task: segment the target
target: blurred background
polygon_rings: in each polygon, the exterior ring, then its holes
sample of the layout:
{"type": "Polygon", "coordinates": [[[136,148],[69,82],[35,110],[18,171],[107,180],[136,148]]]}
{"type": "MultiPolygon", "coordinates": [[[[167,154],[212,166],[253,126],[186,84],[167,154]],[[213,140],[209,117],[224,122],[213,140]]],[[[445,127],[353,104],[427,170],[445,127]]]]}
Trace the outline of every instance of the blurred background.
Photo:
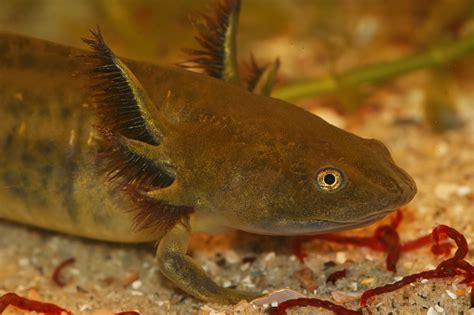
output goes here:
{"type": "MultiPolygon", "coordinates": [[[[243,0],[238,42],[240,59],[247,60],[251,50],[259,60],[269,62],[279,55],[282,61],[279,86],[299,80],[312,79],[333,73],[342,73],[352,68],[402,57],[438,45],[451,42],[474,32],[474,0],[399,0],[395,1],[357,0],[243,0]]],[[[175,63],[185,58],[180,49],[184,47],[196,47],[193,37],[194,32],[188,18],[195,11],[209,12],[210,0],[77,0],[73,1],[55,0],[0,0],[0,31],[10,31],[25,34],[75,46],[84,47],[79,38],[88,35],[88,30],[99,24],[109,44],[119,55],[161,63],[175,63]]],[[[447,128],[456,127],[455,102],[450,99],[451,89],[470,88],[474,70],[474,57],[467,57],[446,66],[433,69],[423,76],[421,82],[430,82],[425,86],[426,97],[434,106],[430,106],[428,112],[440,106],[442,115],[452,115],[447,121],[447,128]]],[[[355,90],[344,91],[323,104],[329,104],[344,113],[359,108],[373,91],[363,87],[355,90]]],[[[410,80],[388,82],[378,88],[395,84],[412,84],[410,80]]]]}
{"type": "MultiPolygon", "coordinates": [[[[332,123],[367,138],[377,138],[389,145],[394,159],[416,179],[419,191],[414,203],[407,208],[403,239],[427,232],[437,223],[448,224],[463,232],[471,243],[474,238],[473,226],[474,176],[474,0],[243,0],[238,40],[239,60],[246,62],[252,51],[259,63],[272,62],[278,55],[282,62],[274,95],[289,87],[302,87],[305,82],[344,76],[354,69],[371,69],[375,72],[386,71],[386,61],[405,61],[414,55],[441,61],[445,55],[437,47],[451,48],[462,42],[470,41],[469,52],[449,63],[439,62],[427,68],[397,76],[392,75],[376,82],[339,86],[325,93],[311,94],[290,100],[332,123]]],[[[174,292],[155,278],[154,257],[144,251],[115,251],[107,246],[76,243],[71,239],[40,237],[2,224],[2,258],[13,266],[1,289],[23,291],[30,287],[56,303],[81,307],[117,309],[145,309],[151,313],[164,312],[159,303],[187,314],[191,306],[196,310],[201,307],[194,301],[174,292]],[[42,271],[53,267],[59,256],[76,256],[81,274],[71,275],[78,280],[78,285],[70,286],[67,292],[51,286],[50,276],[42,271]],[[123,290],[122,279],[125,273],[141,275],[143,286],[140,290],[123,290]],[[24,241],[21,246],[15,246],[19,234],[24,241]],[[27,261],[33,252],[33,259],[26,265],[15,261],[27,261]],[[146,292],[142,297],[129,292],[146,292]],[[104,265],[103,261],[120,262],[104,265]]],[[[197,11],[211,13],[212,0],[0,0],[0,32],[9,31],[85,48],[80,38],[87,36],[90,29],[100,26],[107,42],[118,55],[163,64],[173,64],[187,58],[180,50],[186,47],[197,47],[189,15],[197,11]]],[[[290,250],[281,239],[267,238],[248,242],[253,246],[248,257],[258,259],[247,271],[256,285],[263,288],[300,287],[294,268],[301,268],[285,254],[290,250]],[[280,270],[275,275],[263,270],[280,270]]],[[[241,240],[241,234],[209,243],[208,237],[198,238],[192,248],[195,257],[220,276],[216,280],[239,282],[242,265],[231,262],[229,254],[226,266],[222,267],[221,247],[241,240]]],[[[349,269],[355,274],[360,269],[361,279],[383,283],[393,281],[393,273],[387,273],[381,278],[379,259],[360,251],[349,250],[347,264],[360,260],[370,263],[349,269]]],[[[415,292],[401,291],[399,300],[405,301],[406,293],[422,297],[425,311],[432,305],[441,306],[440,299],[452,299],[443,292],[456,286],[449,278],[446,285],[430,280],[431,287],[417,286],[415,292]]],[[[326,270],[326,264],[346,257],[346,252],[338,247],[328,251],[326,246],[315,244],[311,270],[326,270]]],[[[401,274],[432,268],[438,263],[425,251],[411,254],[401,268],[401,274]]],[[[416,303],[410,310],[402,309],[401,313],[410,314],[420,310],[416,303]]],[[[353,291],[358,282],[345,282],[347,291],[353,291]]],[[[327,288],[323,283],[319,292],[332,292],[334,287],[327,288]]],[[[462,307],[461,298],[448,302],[462,307]]],[[[390,295],[384,305],[394,305],[390,295]]]]}
{"type": "MultiPolygon", "coordinates": [[[[241,56],[247,56],[246,51],[255,44],[254,54],[259,55],[281,55],[284,62],[290,64],[297,60],[308,58],[318,63],[326,63],[326,59],[336,60],[359,52],[358,62],[363,63],[385,59],[407,52],[416,47],[454,38],[474,28],[474,0],[399,0],[395,1],[359,0],[243,0],[239,38],[241,56]],[[313,45],[325,46],[327,51],[311,49],[313,45]],[[272,46],[272,51],[262,52],[263,44],[272,46]],[[287,56],[286,50],[291,50],[294,54],[287,56]]],[[[150,60],[175,60],[181,48],[194,45],[192,28],[187,17],[195,11],[206,11],[213,0],[78,0],[74,1],[54,0],[0,0],[0,29],[21,33],[74,45],[81,45],[80,37],[85,36],[90,28],[100,25],[113,47],[124,55],[150,60]]]]}

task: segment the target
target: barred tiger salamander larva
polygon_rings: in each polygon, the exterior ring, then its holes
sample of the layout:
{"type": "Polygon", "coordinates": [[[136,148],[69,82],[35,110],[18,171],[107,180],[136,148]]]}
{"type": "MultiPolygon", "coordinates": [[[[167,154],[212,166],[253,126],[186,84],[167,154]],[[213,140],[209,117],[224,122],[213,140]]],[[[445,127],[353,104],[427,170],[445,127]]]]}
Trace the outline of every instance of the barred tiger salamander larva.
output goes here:
{"type": "Polygon", "coordinates": [[[377,140],[365,139],[335,127],[303,109],[268,96],[278,68],[278,61],[265,67],[252,63],[250,74],[243,78],[238,75],[235,53],[235,37],[240,2],[236,0],[217,1],[216,16],[197,23],[203,49],[189,51],[194,65],[204,70],[208,76],[176,67],[168,67],[118,58],[105,43],[100,31],[94,31],[91,38],[84,40],[92,49],[84,50],[19,35],[0,33],[0,206],[0,218],[88,238],[117,242],[135,242],[158,241],[157,260],[161,272],[184,291],[203,301],[231,303],[259,295],[220,287],[185,253],[192,232],[236,229],[259,234],[284,235],[311,234],[357,228],[378,220],[412,199],[416,191],[415,181],[394,163],[387,148],[377,140]]]}

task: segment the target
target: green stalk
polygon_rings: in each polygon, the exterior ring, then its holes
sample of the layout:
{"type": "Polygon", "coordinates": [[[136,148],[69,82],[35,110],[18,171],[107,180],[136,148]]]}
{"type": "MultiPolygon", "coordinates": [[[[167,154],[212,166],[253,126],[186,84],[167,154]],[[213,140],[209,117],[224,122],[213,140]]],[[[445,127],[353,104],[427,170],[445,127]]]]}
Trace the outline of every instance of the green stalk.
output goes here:
{"type": "Polygon", "coordinates": [[[401,58],[397,60],[380,63],[353,69],[341,74],[337,74],[311,80],[296,82],[275,90],[272,94],[273,97],[289,101],[326,94],[368,83],[376,83],[416,70],[443,65],[451,62],[474,52],[474,34],[463,39],[423,52],[410,56],[401,58]]]}

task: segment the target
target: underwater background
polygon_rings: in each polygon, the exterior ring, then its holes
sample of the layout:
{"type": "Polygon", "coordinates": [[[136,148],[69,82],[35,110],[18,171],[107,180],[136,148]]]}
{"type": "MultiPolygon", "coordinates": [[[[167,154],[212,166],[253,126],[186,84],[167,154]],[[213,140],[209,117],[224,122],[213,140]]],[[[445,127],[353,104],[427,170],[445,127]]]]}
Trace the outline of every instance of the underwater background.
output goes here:
{"type": "MultiPolygon", "coordinates": [[[[463,233],[470,245],[474,240],[474,2],[470,0],[404,0],[392,1],[364,0],[243,0],[238,38],[239,58],[246,62],[252,52],[261,63],[271,62],[278,56],[282,63],[274,96],[291,101],[341,127],[362,136],[379,139],[388,145],[395,160],[415,178],[419,192],[413,202],[403,209],[405,219],[398,230],[403,240],[410,240],[430,232],[436,224],[446,224],[463,233]],[[346,78],[353,78],[350,84],[326,88],[324,84],[327,78],[346,78]],[[413,66],[412,56],[420,56],[416,61],[423,66],[413,66]]],[[[79,313],[102,314],[135,309],[144,314],[176,314],[230,312],[264,313],[264,308],[245,303],[235,306],[206,305],[182,294],[161,276],[155,265],[152,246],[122,246],[84,240],[0,222],[0,294],[15,292],[31,298],[53,302],[79,313]],[[58,288],[51,282],[50,275],[55,266],[68,257],[75,257],[76,263],[65,271],[66,287],[58,288]]],[[[429,247],[401,256],[396,275],[386,270],[384,253],[314,240],[304,248],[310,254],[302,264],[293,253],[292,238],[262,237],[237,232],[222,236],[197,235],[193,240],[190,252],[221,285],[248,289],[272,289],[290,288],[306,296],[326,298],[356,310],[360,291],[394,281],[405,275],[435,267],[442,259],[430,253],[429,247]],[[349,276],[333,284],[325,282],[329,274],[342,269],[349,269],[349,276]]],[[[197,47],[189,15],[210,5],[209,0],[127,0],[91,0],[73,1],[51,0],[0,0],[0,30],[23,34],[84,48],[81,38],[87,36],[90,29],[100,26],[110,46],[121,56],[163,64],[172,64],[185,59],[182,47],[197,47]]],[[[378,297],[366,310],[376,314],[396,313],[403,314],[449,314],[469,311],[469,288],[457,277],[421,283],[378,297]]],[[[346,234],[351,235],[371,235],[376,225],[346,234]]],[[[473,261],[474,253],[471,245],[466,259],[473,261]]],[[[308,308],[299,312],[311,314],[312,310],[308,308]]]]}

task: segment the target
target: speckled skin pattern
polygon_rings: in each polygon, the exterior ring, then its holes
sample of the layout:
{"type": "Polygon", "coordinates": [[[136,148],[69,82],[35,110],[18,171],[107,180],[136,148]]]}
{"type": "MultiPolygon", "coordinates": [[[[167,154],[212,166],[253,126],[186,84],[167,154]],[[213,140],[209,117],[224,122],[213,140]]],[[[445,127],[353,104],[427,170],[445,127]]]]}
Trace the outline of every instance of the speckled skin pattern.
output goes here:
{"type": "MultiPolygon", "coordinates": [[[[190,231],[215,229],[222,226],[263,234],[305,234],[347,229],[363,226],[381,218],[413,198],[417,188],[412,179],[394,163],[384,145],[375,140],[364,139],[335,127],[316,116],[286,102],[252,94],[243,89],[209,77],[177,69],[124,60],[125,64],[140,82],[158,112],[155,123],[163,134],[163,141],[156,148],[157,163],[171,163],[176,179],[171,186],[157,191],[154,196],[171,205],[192,207],[194,211],[189,226],[178,226],[167,234],[157,250],[165,274],[182,288],[201,299],[224,302],[238,301],[243,295],[230,296],[209,282],[200,290],[196,283],[210,280],[202,275],[193,264],[173,252],[185,253],[190,231]],[[316,188],[315,175],[328,166],[343,171],[345,184],[341,190],[329,193],[316,188]],[[173,278],[179,268],[189,273],[173,278]]],[[[40,40],[9,34],[0,34],[0,109],[2,114],[0,128],[0,217],[10,220],[72,234],[110,241],[131,242],[156,240],[157,236],[147,231],[132,232],[128,210],[133,207],[122,192],[107,184],[97,154],[100,148],[95,136],[87,88],[80,77],[72,75],[82,69],[81,59],[77,58],[83,51],[40,40]]]]}
{"type": "Polygon", "coordinates": [[[79,61],[76,57],[80,52],[74,49],[12,35],[0,35],[0,107],[2,114],[0,128],[0,145],[2,153],[0,159],[0,217],[49,229],[100,239],[126,242],[147,239],[144,235],[138,235],[130,230],[130,215],[125,211],[117,211],[117,204],[127,208],[128,201],[114,191],[114,187],[106,186],[101,171],[101,162],[97,157],[98,146],[94,136],[90,111],[86,110],[87,105],[86,94],[81,92],[85,84],[72,75],[77,72],[79,61]]]}

